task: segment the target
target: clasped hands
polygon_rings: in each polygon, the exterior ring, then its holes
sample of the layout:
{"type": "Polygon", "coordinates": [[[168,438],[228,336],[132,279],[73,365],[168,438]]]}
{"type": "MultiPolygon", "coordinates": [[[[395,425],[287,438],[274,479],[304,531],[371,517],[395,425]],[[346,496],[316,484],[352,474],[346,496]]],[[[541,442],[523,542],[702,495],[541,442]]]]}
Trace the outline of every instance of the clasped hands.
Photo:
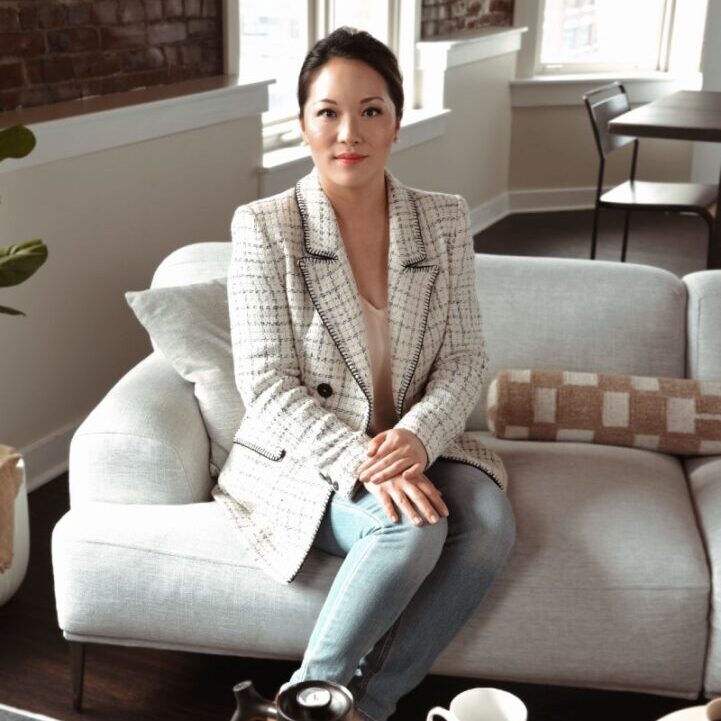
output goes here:
{"type": "Polygon", "coordinates": [[[437,514],[448,517],[448,509],[442,499],[441,492],[422,472],[428,461],[427,453],[421,441],[411,430],[394,428],[382,432],[373,437],[368,447],[368,457],[355,470],[367,491],[376,496],[393,522],[398,522],[396,506],[402,511],[419,527],[423,522],[419,512],[431,523],[438,522],[437,514]]]}

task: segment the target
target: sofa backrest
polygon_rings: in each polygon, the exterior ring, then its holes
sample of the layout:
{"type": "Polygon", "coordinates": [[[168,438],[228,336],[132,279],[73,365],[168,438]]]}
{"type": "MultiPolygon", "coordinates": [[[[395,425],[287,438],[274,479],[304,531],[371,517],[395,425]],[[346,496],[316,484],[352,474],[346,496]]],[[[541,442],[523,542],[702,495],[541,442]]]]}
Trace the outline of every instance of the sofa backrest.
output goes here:
{"type": "MultiPolygon", "coordinates": [[[[534,368],[675,377],[685,376],[687,292],[685,283],[672,273],[652,266],[595,260],[476,254],[476,284],[488,357],[488,371],[483,393],[466,426],[468,430],[486,430],[485,405],[488,385],[501,368],[534,368]]],[[[167,256],[158,267],[151,282],[153,287],[187,284],[226,276],[232,246],[227,242],[208,242],[183,246],[167,256]]]]}
{"type": "Polygon", "coordinates": [[[585,371],[650,376],[683,377],[685,373],[687,293],[683,281],[670,272],[648,265],[594,260],[476,254],[476,280],[489,362],[487,381],[482,398],[466,425],[470,429],[487,429],[485,418],[485,398],[488,386],[499,370],[505,368],[585,371]]]}

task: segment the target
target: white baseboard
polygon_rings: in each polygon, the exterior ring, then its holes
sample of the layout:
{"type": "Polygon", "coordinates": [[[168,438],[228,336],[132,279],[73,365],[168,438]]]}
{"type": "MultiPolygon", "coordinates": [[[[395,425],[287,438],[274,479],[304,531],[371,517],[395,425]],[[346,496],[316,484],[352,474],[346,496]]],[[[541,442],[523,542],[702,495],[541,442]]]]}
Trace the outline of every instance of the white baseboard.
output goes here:
{"type": "Polygon", "coordinates": [[[595,186],[584,187],[532,190],[525,190],[511,191],[509,205],[511,213],[535,212],[572,210],[593,208],[596,189],[595,186]]]}
{"type": "Polygon", "coordinates": [[[474,235],[484,230],[509,214],[509,197],[508,193],[502,193],[470,211],[471,233],[474,235]]]}
{"type": "Polygon", "coordinates": [[[521,190],[502,193],[471,210],[471,231],[474,236],[510,214],[532,212],[546,212],[585,209],[593,208],[596,189],[592,187],[583,187],[579,188],[565,188],[546,190],[521,190]]]}
{"type": "Polygon", "coordinates": [[[18,448],[24,459],[26,470],[26,480],[28,492],[35,490],[68,470],[70,440],[82,421],[77,421],[67,425],[27,446],[18,448]]]}

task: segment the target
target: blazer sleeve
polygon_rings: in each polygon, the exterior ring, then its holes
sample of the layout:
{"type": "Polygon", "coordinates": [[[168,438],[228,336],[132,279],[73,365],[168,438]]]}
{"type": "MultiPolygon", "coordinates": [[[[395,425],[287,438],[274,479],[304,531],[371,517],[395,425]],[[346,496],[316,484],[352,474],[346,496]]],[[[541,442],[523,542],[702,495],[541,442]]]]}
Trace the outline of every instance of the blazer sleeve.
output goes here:
{"type": "Polygon", "coordinates": [[[458,205],[456,224],[449,249],[450,297],[448,319],[441,347],[431,369],[423,395],[396,424],[394,428],[405,428],[415,433],[424,445],[428,456],[427,469],[457,435],[464,431],[466,422],[481,395],[487,369],[487,358],[483,337],[481,316],[476,288],[473,240],[470,230],[470,216],[467,203],[463,197],[457,195],[458,205]]]}
{"type": "Polygon", "coordinates": [[[273,429],[275,435],[284,439],[287,452],[310,459],[325,479],[337,485],[337,492],[350,499],[361,486],[354,469],[367,457],[368,437],[364,431],[357,431],[321,406],[301,381],[284,278],[284,254],[279,242],[268,234],[262,215],[245,206],[240,206],[234,214],[231,226],[232,250],[228,274],[228,303],[235,381],[246,411],[264,428],[273,429]]]}

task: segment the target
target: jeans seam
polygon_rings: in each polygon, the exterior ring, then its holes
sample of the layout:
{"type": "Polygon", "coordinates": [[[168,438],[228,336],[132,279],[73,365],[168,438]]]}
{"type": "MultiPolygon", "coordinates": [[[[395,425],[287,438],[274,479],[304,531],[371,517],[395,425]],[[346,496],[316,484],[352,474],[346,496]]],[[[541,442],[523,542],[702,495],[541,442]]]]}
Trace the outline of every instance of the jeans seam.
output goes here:
{"type": "Polygon", "coordinates": [[[402,617],[406,610],[404,609],[385,635],[385,639],[381,648],[377,662],[374,666],[369,669],[369,673],[364,677],[358,686],[356,694],[360,700],[364,697],[370,680],[380,671],[389,653],[393,641],[396,635],[402,617]]]}
{"type": "MultiPolygon", "coordinates": [[[[377,537],[372,537],[363,553],[357,561],[355,565],[346,578],[343,586],[339,592],[337,601],[328,618],[326,618],[316,640],[316,645],[319,645],[326,635],[326,631],[330,625],[331,621],[334,621],[338,613],[338,609],[342,607],[342,600],[354,576],[371,550],[377,543],[377,537]]],[[[307,666],[308,654],[305,654],[300,671],[303,675],[307,666]]]]}

